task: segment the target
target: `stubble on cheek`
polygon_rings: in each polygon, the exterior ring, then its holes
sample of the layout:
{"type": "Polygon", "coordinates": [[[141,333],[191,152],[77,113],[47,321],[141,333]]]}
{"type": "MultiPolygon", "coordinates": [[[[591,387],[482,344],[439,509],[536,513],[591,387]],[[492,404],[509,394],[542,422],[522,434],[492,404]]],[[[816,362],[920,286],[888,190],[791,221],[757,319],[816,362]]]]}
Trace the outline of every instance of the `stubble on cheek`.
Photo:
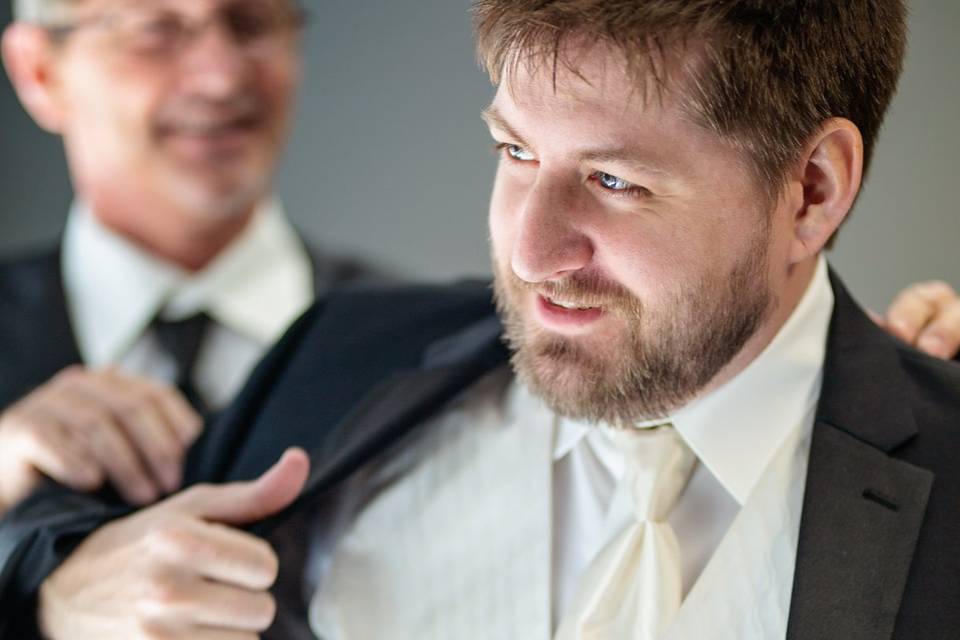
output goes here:
{"type": "Polygon", "coordinates": [[[584,300],[606,301],[617,316],[619,330],[597,335],[570,337],[551,334],[533,321],[530,301],[538,288],[519,280],[509,269],[497,268],[494,286],[496,303],[504,323],[506,340],[512,351],[512,363],[520,381],[561,415],[591,422],[626,424],[639,420],[664,418],[694,397],[732,359],[772,311],[773,302],[765,272],[764,236],[725,274],[707,274],[692,282],[678,283],[673,294],[658,302],[655,308],[646,309],[640,300],[614,283],[572,279],[563,286],[584,300]]]}

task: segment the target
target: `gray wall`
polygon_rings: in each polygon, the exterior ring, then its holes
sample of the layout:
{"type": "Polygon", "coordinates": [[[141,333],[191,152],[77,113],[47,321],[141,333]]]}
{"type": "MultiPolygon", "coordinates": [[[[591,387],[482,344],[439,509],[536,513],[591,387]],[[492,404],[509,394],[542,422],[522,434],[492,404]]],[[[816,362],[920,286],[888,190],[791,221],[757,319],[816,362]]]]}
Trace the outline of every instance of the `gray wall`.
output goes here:
{"type": "MultiPolygon", "coordinates": [[[[415,276],[436,279],[487,272],[486,201],[495,163],[478,113],[493,92],[473,61],[466,1],[324,0],[309,2],[314,18],[306,45],[307,77],[295,134],[281,172],[280,189],[293,219],[313,241],[331,249],[359,254],[415,276]]],[[[831,259],[863,301],[879,308],[906,283],[938,275],[960,287],[960,206],[955,195],[960,177],[953,151],[960,146],[958,62],[960,54],[960,4],[953,0],[918,0],[913,3],[911,49],[901,90],[883,133],[871,180],[831,259]]],[[[70,198],[59,142],[38,132],[18,107],[7,85],[1,84],[0,101],[0,255],[17,251],[55,237],[70,198]]]]}

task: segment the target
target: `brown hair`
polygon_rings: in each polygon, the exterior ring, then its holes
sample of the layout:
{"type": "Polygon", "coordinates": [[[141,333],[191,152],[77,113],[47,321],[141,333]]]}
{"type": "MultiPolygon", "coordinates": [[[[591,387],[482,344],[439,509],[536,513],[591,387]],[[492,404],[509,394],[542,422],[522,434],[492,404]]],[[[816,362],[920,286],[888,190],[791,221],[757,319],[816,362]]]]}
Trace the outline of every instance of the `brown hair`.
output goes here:
{"type": "Polygon", "coordinates": [[[473,11],[479,59],[496,84],[512,65],[534,63],[563,64],[576,73],[572,52],[581,43],[601,42],[621,52],[641,89],[653,77],[659,87],[667,86],[669,62],[692,57],[696,62],[684,67],[684,107],[697,121],[745,151],[762,184],[772,197],[779,193],[789,168],[795,163],[808,140],[829,117],[849,118],[860,130],[864,141],[865,172],[869,165],[878,132],[901,73],[906,43],[906,8],[903,0],[474,0],[473,11]],[[676,55],[694,50],[695,56],[676,55]]]}

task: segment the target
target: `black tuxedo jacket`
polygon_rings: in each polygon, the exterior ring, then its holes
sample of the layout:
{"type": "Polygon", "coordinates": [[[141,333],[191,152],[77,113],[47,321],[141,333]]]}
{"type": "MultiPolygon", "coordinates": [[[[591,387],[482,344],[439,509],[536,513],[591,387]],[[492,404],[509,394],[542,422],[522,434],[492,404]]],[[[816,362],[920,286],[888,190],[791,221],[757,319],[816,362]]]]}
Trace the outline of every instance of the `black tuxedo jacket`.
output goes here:
{"type": "MultiPolygon", "coordinates": [[[[62,279],[59,249],[51,249],[32,256],[0,263],[0,411],[51,378],[64,367],[82,362],[69,318],[62,279]]],[[[375,274],[360,263],[310,252],[318,295],[341,282],[375,279],[375,274]]]]}
{"type": "MultiPolygon", "coordinates": [[[[836,305],[830,328],[823,388],[813,433],[788,631],[790,640],[944,639],[958,637],[960,616],[960,367],[925,356],[882,333],[862,312],[834,278],[836,305]]],[[[306,522],[318,512],[343,479],[381,453],[399,445],[451,398],[495,367],[506,366],[508,355],[500,341],[501,329],[485,285],[466,284],[450,288],[411,288],[386,291],[343,291],[330,296],[305,315],[262,363],[237,402],[192,450],[187,476],[190,482],[252,479],[271,465],[288,445],[304,446],[312,455],[312,474],[303,495],[284,513],[252,528],[277,546],[283,568],[276,588],[280,609],[276,623],[264,638],[309,639],[300,585],[306,522]]],[[[50,487],[24,502],[0,523],[0,608],[7,625],[0,624],[0,640],[35,638],[32,599],[42,581],[83,537],[99,525],[128,512],[124,506],[50,487]]]]}

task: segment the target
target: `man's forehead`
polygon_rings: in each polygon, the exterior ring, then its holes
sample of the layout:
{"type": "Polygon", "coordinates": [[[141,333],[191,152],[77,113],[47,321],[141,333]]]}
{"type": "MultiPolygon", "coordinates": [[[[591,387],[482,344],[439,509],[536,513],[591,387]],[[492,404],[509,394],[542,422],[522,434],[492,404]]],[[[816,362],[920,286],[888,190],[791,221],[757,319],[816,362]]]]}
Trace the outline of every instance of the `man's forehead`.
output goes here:
{"type": "Polygon", "coordinates": [[[667,92],[650,91],[634,82],[621,58],[608,54],[598,54],[586,59],[576,68],[564,66],[553,67],[541,64],[524,64],[505,70],[492,103],[484,112],[485,119],[490,123],[498,124],[511,123],[519,127],[525,119],[562,121],[569,120],[579,128],[594,130],[602,129],[605,122],[616,129],[641,120],[647,123],[658,123],[678,114],[676,102],[667,92]]]}

